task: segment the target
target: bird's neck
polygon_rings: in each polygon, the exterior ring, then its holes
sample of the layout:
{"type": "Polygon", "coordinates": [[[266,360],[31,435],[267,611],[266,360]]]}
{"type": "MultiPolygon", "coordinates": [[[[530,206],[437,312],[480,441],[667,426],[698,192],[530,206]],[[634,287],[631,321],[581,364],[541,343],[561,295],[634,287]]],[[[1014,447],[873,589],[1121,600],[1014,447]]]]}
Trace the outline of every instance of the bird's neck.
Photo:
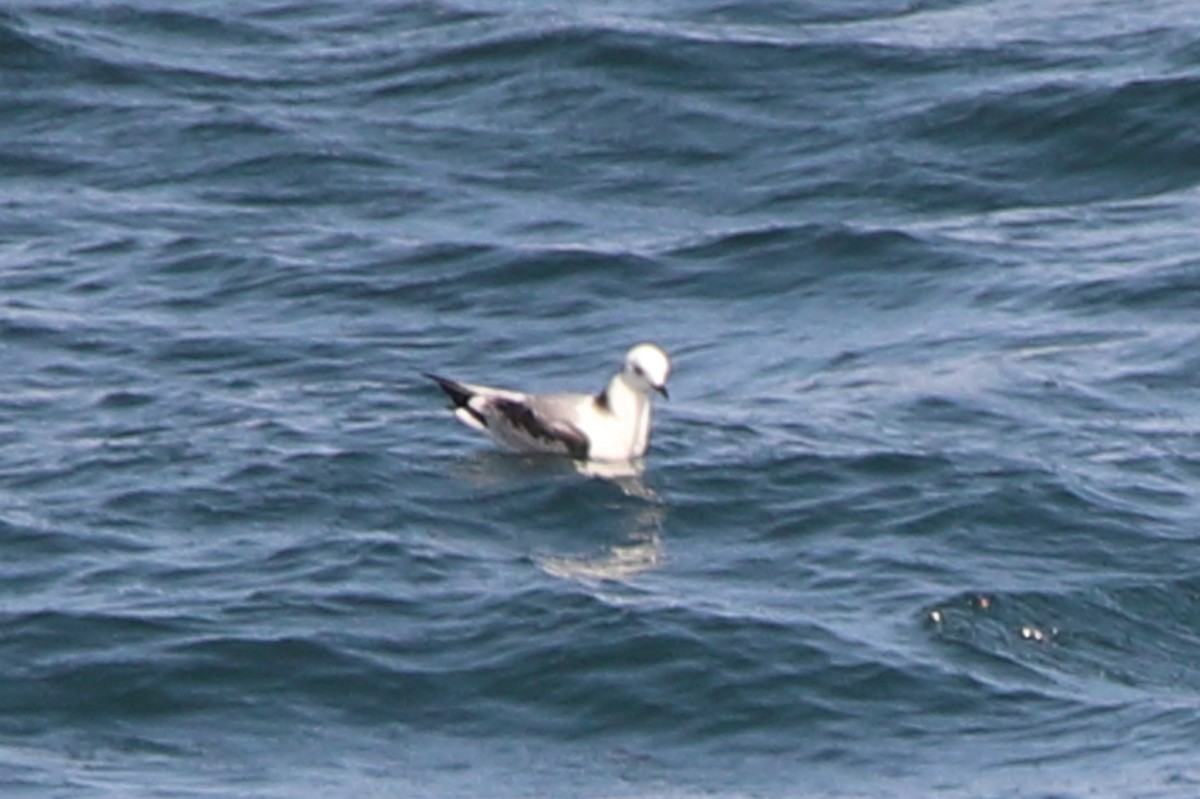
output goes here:
{"type": "Polygon", "coordinates": [[[614,415],[620,417],[636,417],[645,412],[649,405],[648,397],[630,384],[622,373],[618,373],[610,381],[605,389],[597,398],[597,404],[614,415]]]}
{"type": "Polygon", "coordinates": [[[595,400],[597,406],[604,412],[611,415],[619,435],[628,436],[621,445],[627,457],[640,458],[645,452],[649,441],[651,409],[650,399],[643,391],[631,384],[623,374],[617,374],[610,381],[607,387],[595,400]]]}

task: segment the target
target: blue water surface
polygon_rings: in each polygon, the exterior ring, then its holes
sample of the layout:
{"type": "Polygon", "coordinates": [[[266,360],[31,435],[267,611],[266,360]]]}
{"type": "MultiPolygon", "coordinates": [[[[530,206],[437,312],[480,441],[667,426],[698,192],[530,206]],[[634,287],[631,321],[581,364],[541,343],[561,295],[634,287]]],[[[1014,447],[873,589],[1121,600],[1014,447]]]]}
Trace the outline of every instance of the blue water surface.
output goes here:
{"type": "Polygon", "coordinates": [[[11,0],[0,11],[0,785],[4,797],[810,797],[1194,797],[1200,789],[1200,380],[1200,17],[1186,0],[855,0],[851,2],[424,2],[11,0]],[[631,343],[656,340],[673,354],[672,401],[657,405],[652,449],[640,477],[584,475],[568,461],[503,454],[455,421],[422,371],[537,390],[598,391],[631,343]]]}

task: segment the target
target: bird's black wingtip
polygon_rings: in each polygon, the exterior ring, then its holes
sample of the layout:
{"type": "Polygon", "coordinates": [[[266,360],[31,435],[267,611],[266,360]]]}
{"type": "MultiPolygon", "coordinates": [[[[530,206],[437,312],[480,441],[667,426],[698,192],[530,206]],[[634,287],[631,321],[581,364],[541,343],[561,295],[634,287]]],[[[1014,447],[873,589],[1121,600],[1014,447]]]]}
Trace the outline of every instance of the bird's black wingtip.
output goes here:
{"type": "Polygon", "coordinates": [[[428,372],[421,372],[423,376],[437,383],[442,390],[447,394],[453,402],[455,408],[461,407],[465,407],[473,395],[473,393],[457,382],[428,372]]]}

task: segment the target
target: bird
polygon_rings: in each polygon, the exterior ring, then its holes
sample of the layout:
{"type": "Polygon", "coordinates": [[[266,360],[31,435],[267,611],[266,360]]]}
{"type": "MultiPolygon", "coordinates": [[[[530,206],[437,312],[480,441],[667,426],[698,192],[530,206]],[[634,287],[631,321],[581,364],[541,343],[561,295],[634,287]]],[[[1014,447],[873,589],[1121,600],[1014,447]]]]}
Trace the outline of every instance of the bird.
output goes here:
{"type": "Polygon", "coordinates": [[[422,374],[437,383],[450,399],[455,417],[465,425],[486,434],[500,445],[523,453],[550,453],[564,455],[579,461],[628,461],[640,458],[645,454],[650,439],[652,392],[669,399],[666,383],[671,370],[669,355],[654,343],[640,343],[627,350],[623,366],[598,394],[570,393],[535,394],[456,381],[430,373],[422,374]]]}

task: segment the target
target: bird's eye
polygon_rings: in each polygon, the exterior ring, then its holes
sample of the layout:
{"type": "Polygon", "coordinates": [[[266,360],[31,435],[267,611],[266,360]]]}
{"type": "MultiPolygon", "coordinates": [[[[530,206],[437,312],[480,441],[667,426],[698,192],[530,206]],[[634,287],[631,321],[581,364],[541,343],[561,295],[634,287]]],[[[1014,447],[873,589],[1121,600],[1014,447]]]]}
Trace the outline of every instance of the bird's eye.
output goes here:
{"type": "Polygon", "coordinates": [[[636,375],[640,376],[644,376],[644,373],[641,367],[637,365],[633,365],[633,371],[636,375]]]}

